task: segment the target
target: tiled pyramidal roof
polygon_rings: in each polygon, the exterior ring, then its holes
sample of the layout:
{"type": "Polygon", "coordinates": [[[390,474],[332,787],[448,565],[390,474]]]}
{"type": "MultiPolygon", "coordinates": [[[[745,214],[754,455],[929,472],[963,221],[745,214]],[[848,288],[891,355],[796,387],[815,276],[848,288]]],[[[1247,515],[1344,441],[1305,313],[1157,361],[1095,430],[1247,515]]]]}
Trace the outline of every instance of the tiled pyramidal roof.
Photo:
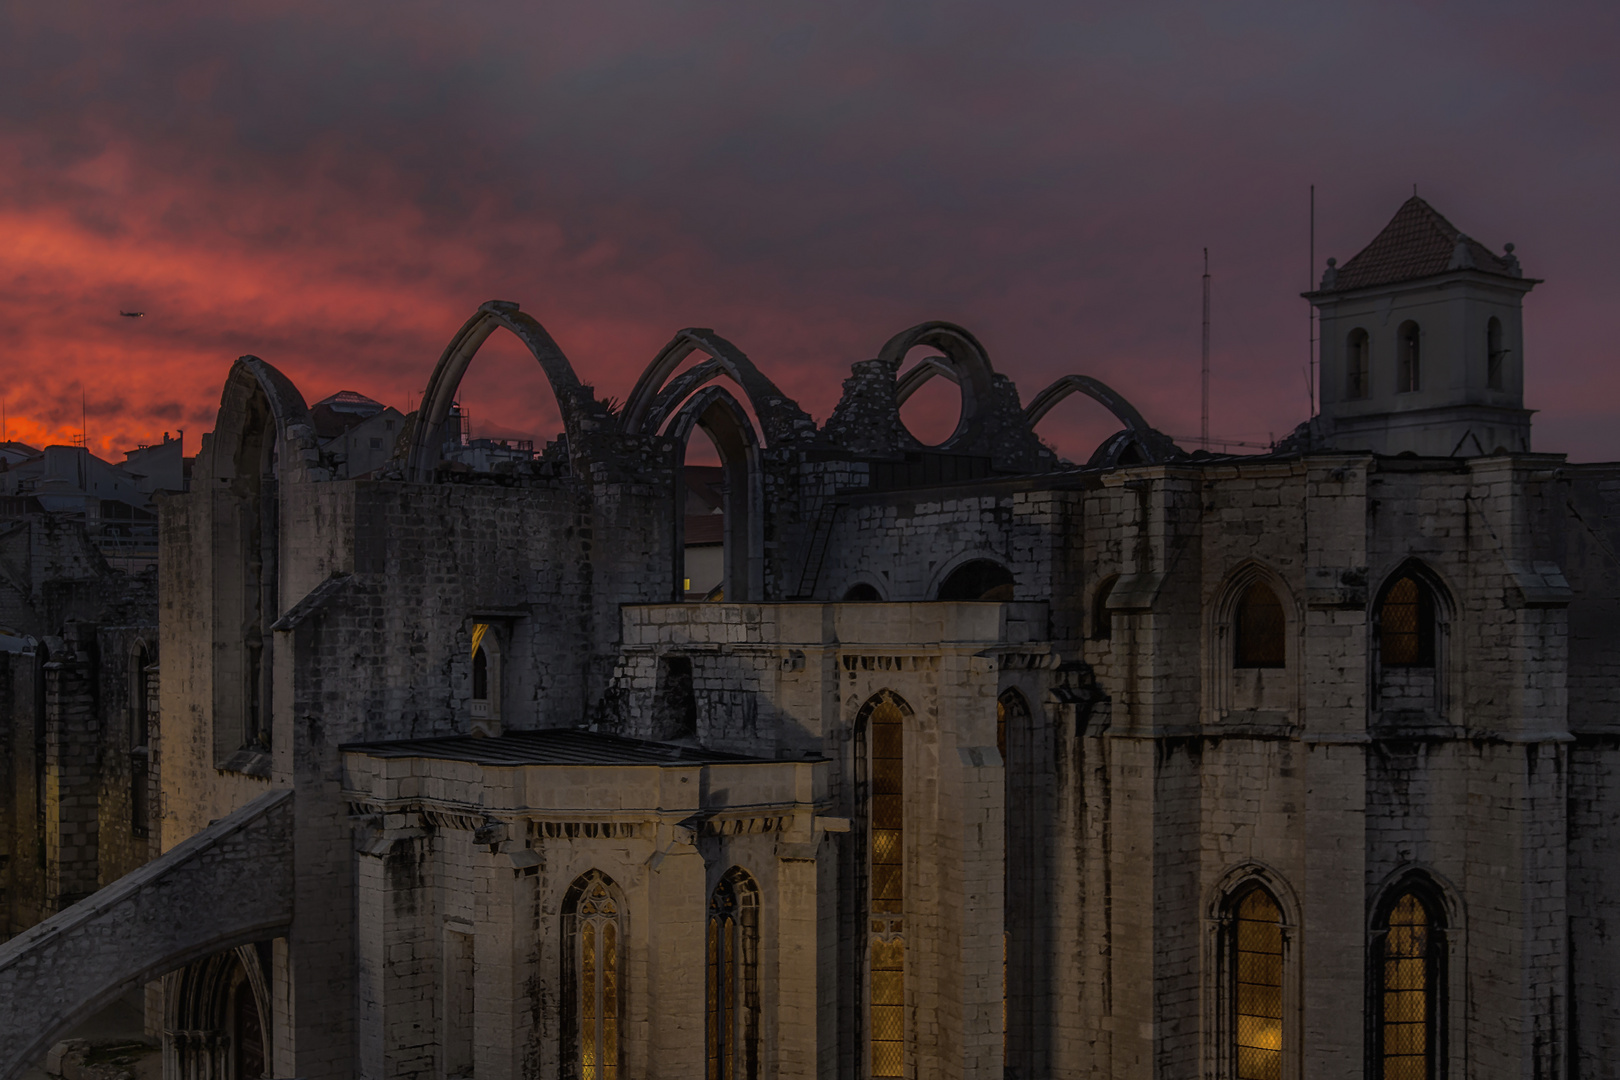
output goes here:
{"type": "Polygon", "coordinates": [[[1517,259],[1509,253],[1504,259],[1462,232],[1422,199],[1415,195],[1407,200],[1375,239],[1341,267],[1329,269],[1322,282],[1322,292],[1335,292],[1396,283],[1430,276],[1458,269],[1471,269],[1504,276],[1521,277],[1517,259]]]}

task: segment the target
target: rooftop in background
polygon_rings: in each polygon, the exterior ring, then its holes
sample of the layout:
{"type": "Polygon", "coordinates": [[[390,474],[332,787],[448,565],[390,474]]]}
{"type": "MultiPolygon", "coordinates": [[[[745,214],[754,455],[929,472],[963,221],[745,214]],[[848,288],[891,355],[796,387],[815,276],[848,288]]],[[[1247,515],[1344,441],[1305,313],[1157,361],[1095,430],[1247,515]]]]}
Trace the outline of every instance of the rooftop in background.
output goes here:
{"type": "Polygon", "coordinates": [[[1328,269],[1321,283],[1321,292],[1340,292],[1419,279],[1459,269],[1470,269],[1506,277],[1522,278],[1522,272],[1509,244],[1505,256],[1499,256],[1459,230],[1424,200],[1414,195],[1407,200],[1381,232],[1364,248],[1342,266],[1328,269]]]}
{"type": "Polygon", "coordinates": [[[315,403],[310,409],[311,421],[319,438],[324,441],[334,438],[386,410],[387,406],[355,391],[345,390],[331,395],[315,403]]]}
{"type": "Polygon", "coordinates": [[[511,732],[492,737],[463,735],[424,739],[348,744],[341,749],[379,758],[424,758],[461,761],[487,766],[562,765],[681,765],[758,763],[772,760],[710,750],[697,747],[647,741],[575,729],[561,729],[532,732],[511,732]]]}

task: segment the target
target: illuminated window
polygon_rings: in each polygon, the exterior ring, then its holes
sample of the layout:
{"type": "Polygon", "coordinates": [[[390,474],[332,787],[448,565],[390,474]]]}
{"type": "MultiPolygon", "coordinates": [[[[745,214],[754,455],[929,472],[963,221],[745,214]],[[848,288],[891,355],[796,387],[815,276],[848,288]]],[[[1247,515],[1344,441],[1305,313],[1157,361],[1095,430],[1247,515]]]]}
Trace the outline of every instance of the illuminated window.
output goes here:
{"type": "Polygon", "coordinates": [[[1286,652],[1286,620],[1283,608],[1274,591],[1262,581],[1255,581],[1247,587],[1237,605],[1234,618],[1234,643],[1233,666],[1239,668],[1281,668],[1285,666],[1286,652]]]}
{"type": "Polygon", "coordinates": [[[1366,399],[1370,394],[1370,341],[1368,333],[1364,329],[1356,328],[1349,334],[1346,344],[1346,398],[1353,400],[1366,399]]]}
{"type": "Polygon", "coordinates": [[[904,1076],[905,1018],[904,861],[904,708],[897,698],[885,692],[869,706],[866,728],[870,771],[869,834],[869,900],[870,936],[868,952],[870,1077],[878,1078],[904,1076]]]}
{"type": "Polygon", "coordinates": [[[1401,325],[1397,333],[1398,366],[1397,375],[1397,392],[1414,392],[1421,389],[1421,331],[1417,323],[1410,320],[1401,325]]]}
{"type": "Polygon", "coordinates": [[[1412,576],[1408,575],[1398,579],[1389,587],[1379,608],[1379,638],[1380,660],[1385,667],[1434,667],[1434,606],[1429,590],[1412,576]]]}
{"type": "Polygon", "coordinates": [[[1281,908],[1265,888],[1256,886],[1242,895],[1234,909],[1232,944],[1234,1076],[1239,1080],[1279,1080],[1281,1074],[1282,1046],[1283,949],[1281,908]]]}
{"type": "Polygon", "coordinates": [[[619,910],[607,877],[594,870],[577,881],[570,890],[564,906],[568,961],[572,967],[571,978],[564,978],[569,992],[573,1023],[569,1025],[577,1042],[574,1056],[579,1080],[618,1080],[619,1071],[620,957],[619,910]]]}
{"type": "Polygon", "coordinates": [[[739,868],[733,868],[718,884],[710,897],[707,946],[707,1080],[753,1080],[760,1074],[757,1036],[758,890],[750,876],[739,868]]]}
{"type": "Polygon", "coordinates": [[[1432,908],[1413,890],[1400,894],[1389,907],[1375,951],[1376,1062],[1378,1075],[1385,1080],[1428,1080],[1438,1074],[1441,981],[1439,977],[1440,929],[1432,908]]]}

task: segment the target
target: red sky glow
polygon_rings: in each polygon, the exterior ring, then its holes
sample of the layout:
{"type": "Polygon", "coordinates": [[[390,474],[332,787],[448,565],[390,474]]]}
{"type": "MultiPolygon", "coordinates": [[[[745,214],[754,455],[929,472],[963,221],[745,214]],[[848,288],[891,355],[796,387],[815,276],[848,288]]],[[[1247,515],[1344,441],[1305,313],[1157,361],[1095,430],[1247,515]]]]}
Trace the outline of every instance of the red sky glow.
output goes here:
{"type": "MultiPolygon", "coordinates": [[[[484,299],[514,300],[543,322],[599,395],[621,397],[676,329],[710,326],[734,342],[819,420],[828,416],[850,365],[914,322],[946,318],[972,329],[1026,398],[1068,371],[1114,384],[1160,429],[1184,438],[1198,432],[1199,274],[1206,245],[1214,272],[1213,431],[1262,443],[1306,418],[1307,189],[1317,184],[1316,259],[1350,257],[1394,212],[1413,187],[1458,226],[1495,250],[1513,240],[1528,275],[1547,279],[1526,300],[1527,405],[1537,410],[1534,445],[1582,460],[1620,459],[1612,296],[1620,291],[1620,217],[1610,207],[1620,148],[1620,10],[1606,4],[1111,4],[827,3],[798,8],[717,2],[209,4],[3,3],[0,16],[0,376],[9,437],[38,445],[72,440],[86,413],[89,445],[105,457],[184,428],[188,453],[211,424],[230,361],[251,352],[284,369],[310,401],[350,388],[408,410],[447,340],[484,299]]],[[[462,389],[476,433],[548,439],[559,426],[542,377],[514,341],[494,338],[462,389]]],[[[1070,399],[1041,428],[1065,456],[1082,460],[1111,427],[1090,403],[1070,399]]],[[[948,427],[956,403],[936,385],[909,409],[920,432],[948,427]]]]}

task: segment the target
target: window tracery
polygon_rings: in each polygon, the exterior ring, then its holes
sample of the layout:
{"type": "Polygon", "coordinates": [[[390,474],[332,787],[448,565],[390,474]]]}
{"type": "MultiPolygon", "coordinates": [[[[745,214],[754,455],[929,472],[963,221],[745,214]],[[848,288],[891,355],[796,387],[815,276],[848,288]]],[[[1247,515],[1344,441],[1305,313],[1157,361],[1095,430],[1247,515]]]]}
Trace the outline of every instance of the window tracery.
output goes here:
{"type": "Polygon", "coordinates": [[[577,1076],[582,1080],[615,1080],[619,1077],[620,1039],[619,1022],[622,988],[620,978],[620,910],[607,878],[598,871],[592,871],[574,884],[565,907],[568,957],[572,965],[572,978],[565,980],[571,992],[577,1042],[577,1076]]]}
{"type": "Polygon", "coordinates": [[[707,995],[707,1080],[754,1080],[758,1075],[759,1056],[757,1042],[758,889],[750,876],[739,868],[732,868],[715,887],[709,901],[706,971],[707,995]]]}

